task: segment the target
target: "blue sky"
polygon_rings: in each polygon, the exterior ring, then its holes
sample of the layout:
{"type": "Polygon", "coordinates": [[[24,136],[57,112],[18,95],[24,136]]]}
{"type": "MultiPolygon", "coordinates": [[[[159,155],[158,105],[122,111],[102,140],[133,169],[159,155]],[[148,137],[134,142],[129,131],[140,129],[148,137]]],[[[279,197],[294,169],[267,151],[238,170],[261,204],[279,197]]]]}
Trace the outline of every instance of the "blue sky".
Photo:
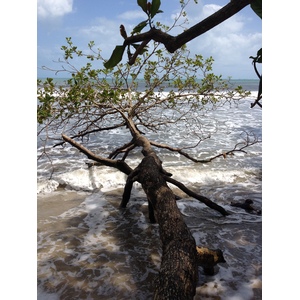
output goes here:
{"type": "MultiPolygon", "coordinates": [[[[119,33],[120,24],[124,25],[129,34],[134,26],[145,19],[145,14],[137,4],[137,0],[113,0],[109,1],[91,0],[37,0],[37,77],[55,76],[53,72],[42,70],[42,65],[59,70],[60,64],[52,62],[62,58],[61,46],[66,44],[65,37],[72,37],[73,43],[81,49],[87,49],[88,42],[93,40],[98,48],[102,49],[102,56],[108,59],[115,46],[124,42],[119,33]]],[[[205,57],[212,56],[215,60],[213,71],[217,74],[222,74],[224,78],[230,77],[240,79],[257,79],[249,56],[254,56],[262,44],[262,38],[261,19],[248,7],[247,7],[225,22],[187,44],[192,53],[201,54],[205,57]]],[[[186,9],[190,27],[224,6],[229,1],[217,0],[199,0],[197,5],[191,0],[186,9]]],[[[159,21],[164,24],[170,25],[180,8],[179,0],[162,0],[161,9],[164,13],[156,15],[155,20],[159,21]]],[[[179,33],[178,29],[171,32],[174,36],[179,33]]]]}

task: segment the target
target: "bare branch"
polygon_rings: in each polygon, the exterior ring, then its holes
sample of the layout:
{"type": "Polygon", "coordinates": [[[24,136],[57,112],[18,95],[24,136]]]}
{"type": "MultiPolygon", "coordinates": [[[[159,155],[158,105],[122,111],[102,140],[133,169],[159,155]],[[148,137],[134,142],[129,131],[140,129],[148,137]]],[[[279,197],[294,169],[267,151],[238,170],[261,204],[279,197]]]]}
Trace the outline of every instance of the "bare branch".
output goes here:
{"type": "Polygon", "coordinates": [[[133,140],[132,140],[128,143],[127,143],[121,147],[113,151],[108,157],[109,158],[113,159],[117,157],[120,153],[125,153],[122,159],[122,160],[126,160],[125,159],[130,151],[134,149],[136,146],[133,140]]]}
{"type": "Polygon", "coordinates": [[[115,160],[104,158],[100,156],[95,155],[94,153],[64,134],[62,134],[62,138],[67,142],[76,148],[81,152],[87,156],[89,158],[103,165],[104,165],[115,168],[128,175],[132,172],[132,168],[126,163],[122,160],[115,160]]]}
{"type": "Polygon", "coordinates": [[[207,206],[217,211],[223,215],[224,216],[229,215],[229,214],[224,208],[213,202],[209,199],[194,192],[187,188],[185,185],[178,181],[168,176],[164,176],[165,180],[170,183],[178,187],[179,188],[188,195],[198,200],[203,203],[207,206]]]}
{"type": "MultiPolygon", "coordinates": [[[[125,122],[122,123],[114,126],[98,128],[96,129],[84,132],[82,132],[78,134],[71,136],[71,139],[82,137],[83,137],[92,133],[94,133],[104,131],[115,129],[121,127],[125,125],[125,122]]],[[[64,144],[67,141],[63,141],[63,142],[58,143],[53,146],[54,147],[60,146],[64,144]]]]}
{"type": "Polygon", "coordinates": [[[208,163],[212,161],[217,158],[221,157],[225,158],[229,155],[234,155],[235,152],[240,152],[247,153],[244,149],[253,145],[260,142],[257,137],[253,134],[246,133],[246,137],[245,137],[243,142],[240,142],[235,145],[233,149],[227,151],[216,155],[207,159],[202,159],[200,160],[193,157],[184,151],[182,150],[184,149],[188,149],[197,147],[201,141],[201,138],[199,141],[196,145],[191,146],[183,148],[177,148],[169,146],[169,145],[157,143],[152,141],[150,141],[151,145],[152,145],[159,148],[166,149],[173,152],[176,152],[187,158],[192,161],[198,163],[208,163]]]}

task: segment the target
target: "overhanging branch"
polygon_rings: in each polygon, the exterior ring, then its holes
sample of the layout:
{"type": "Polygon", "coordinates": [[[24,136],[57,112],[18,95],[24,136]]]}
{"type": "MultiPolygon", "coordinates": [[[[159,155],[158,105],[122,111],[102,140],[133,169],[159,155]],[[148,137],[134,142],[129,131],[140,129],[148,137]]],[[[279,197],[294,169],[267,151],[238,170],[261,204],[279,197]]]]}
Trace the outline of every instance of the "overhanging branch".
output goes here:
{"type": "MultiPolygon", "coordinates": [[[[150,29],[148,32],[130,36],[126,38],[124,42],[124,46],[139,42],[153,40],[160,43],[164,44],[165,48],[171,53],[173,53],[178,49],[188,42],[208,31],[231,17],[237,13],[245,7],[253,2],[253,0],[231,0],[228,4],[213,14],[190,28],[182,33],[175,37],[155,28],[150,29]]],[[[133,62],[131,59],[131,65],[133,62]]],[[[141,50],[139,48],[139,53],[141,50]]]]}

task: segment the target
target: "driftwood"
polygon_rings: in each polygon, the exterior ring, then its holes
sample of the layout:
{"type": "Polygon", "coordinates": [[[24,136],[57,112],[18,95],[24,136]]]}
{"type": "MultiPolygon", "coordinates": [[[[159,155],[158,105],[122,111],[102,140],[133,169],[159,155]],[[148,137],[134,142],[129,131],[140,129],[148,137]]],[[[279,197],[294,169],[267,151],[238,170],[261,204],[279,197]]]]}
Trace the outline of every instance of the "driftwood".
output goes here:
{"type": "Polygon", "coordinates": [[[259,215],[262,213],[261,210],[257,209],[252,206],[253,202],[253,200],[249,199],[247,199],[243,202],[231,202],[230,206],[238,207],[244,209],[246,212],[251,213],[255,213],[259,215]]]}
{"type": "Polygon", "coordinates": [[[216,249],[216,250],[203,247],[198,247],[197,245],[196,249],[197,253],[197,257],[196,259],[199,266],[203,267],[205,274],[210,275],[214,275],[214,266],[215,266],[219,263],[226,263],[226,262],[224,258],[222,250],[218,249],[216,249]]]}

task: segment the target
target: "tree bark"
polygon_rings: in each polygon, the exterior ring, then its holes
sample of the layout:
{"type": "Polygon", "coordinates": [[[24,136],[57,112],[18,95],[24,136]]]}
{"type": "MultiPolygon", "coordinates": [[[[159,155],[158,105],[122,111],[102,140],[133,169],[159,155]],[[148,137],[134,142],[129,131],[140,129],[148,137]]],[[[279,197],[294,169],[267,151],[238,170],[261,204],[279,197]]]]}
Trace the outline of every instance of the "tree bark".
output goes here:
{"type": "MultiPolygon", "coordinates": [[[[216,26],[220,24],[234,15],[245,7],[253,2],[253,0],[231,0],[229,3],[219,10],[205,19],[175,37],[155,28],[150,29],[148,32],[130,36],[125,39],[124,44],[126,46],[134,43],[152,40],[164,44],[165,48],[171,53],[173,53],[182,46],[188,42],[208,31],[216,26]]],[[[130,62],[133,63],[133,61],[130,62]]]]}
{"type": "Polygon", "coordinates": [[[194,239],[183,219],[182,215],[177,207],[175,196],[172,191],[167,185],[161,170],[162,169],[160,161],[154,152],[145,157],[135,171],[134,177],[141,183],[149,202],[153,207],[155,219],[159,225],[159,229],[163,252],[160,270],[156,284],[154,298],[155,300],[164,299],[193,299],[196,288],[198,272],[196,244],[194,239]]]}

